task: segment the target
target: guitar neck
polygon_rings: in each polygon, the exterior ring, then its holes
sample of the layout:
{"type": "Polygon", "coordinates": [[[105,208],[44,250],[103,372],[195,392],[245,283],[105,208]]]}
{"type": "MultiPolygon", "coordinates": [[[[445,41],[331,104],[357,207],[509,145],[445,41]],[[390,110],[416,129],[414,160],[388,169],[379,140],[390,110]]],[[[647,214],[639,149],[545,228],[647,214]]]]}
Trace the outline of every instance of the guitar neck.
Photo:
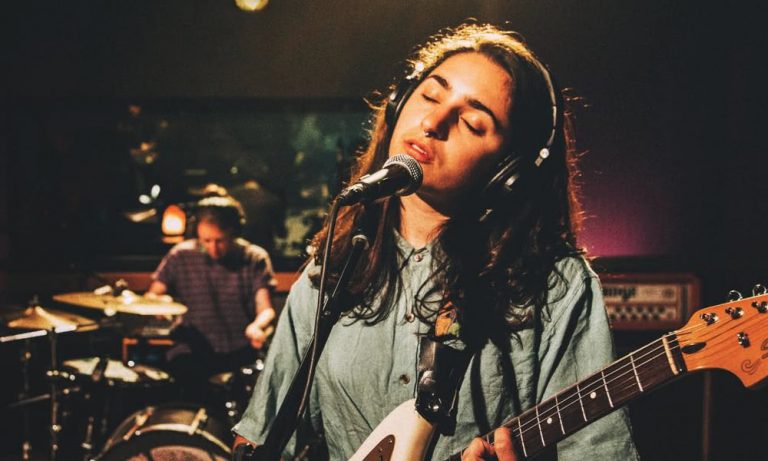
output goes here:
{"type": "MultiPolygon", "coordinates": [[[[511,430],[518,456],[525,458],[531,457],[589,424],[619,408],[635,398],[672,380],[685,372],[676,334],[671,333],[625,356],[594,374],[508,421],[503,425],[511,430]]],[[[461,460],[461,452],[450,456],[447,461],[461,460]]],[[[493,443],[493,432],[483,436],[488,442],[493,443]]]]}

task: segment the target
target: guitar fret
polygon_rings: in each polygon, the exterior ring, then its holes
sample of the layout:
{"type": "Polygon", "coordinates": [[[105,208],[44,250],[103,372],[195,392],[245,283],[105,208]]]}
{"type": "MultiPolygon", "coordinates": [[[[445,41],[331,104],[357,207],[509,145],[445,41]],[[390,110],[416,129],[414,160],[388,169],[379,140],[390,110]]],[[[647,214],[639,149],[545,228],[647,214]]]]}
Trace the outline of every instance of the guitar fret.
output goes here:
{"type": "Polygon", "coordinates": [[[527,450],[525,442],[524,435],[521,423],[521,419],[519,416],[517,419],[520,436],[521,445],[523,450],[524,457],[528,457],[527,452],[527,450]]]}
{"type": "Polygon", "coordinates": [[[633,353],[629,355],[631,365],[633,370],[636,381],[640,392],[644,392],[643,386],[642,386],[634,361],[633,353]]]}
{"type": "Polygon", "coordinates": [[[611,408],[614,408],[614,406],[608,387],[605,377],[605,375],[604,370],[601,370],[601,375],[603,383],[603,385],[605,389],[609,404],[611,408]]]}
{"type": "Polygon", "coordinates": [[[677,343],[677,339],[672,335],[664,335],[660,340],[664,348],[665,352],[670,368],[675,375],[679,374],[680,370],[676,364],[670,346],[669,342],[677,343]]]}
{"type": "Polygon", "coordinates": [[[535,406],[536,414],[536,419],[543,448],[544,447],[546,447],[546,443],[544,439],[544,436],[541,425],[541,420],[539,414],[539,406],[535,406]]]}
{"type": "MultiPolygon", "coordinates": [[[[623,405],[645,392],[653,389],[673,379],[675,375],[687,372],[676,335],[670,334],[630,354],[533,407],[529,409],[513,420],[507,422],[506,427],[512,428],[517,449],[527,458],[533,456],[572,433],[623,405]],[[539,437],[536,437],[533,417],[539,431],[539,437]],[[555,424],[554,417],[558,418],[559,431],[555,424]]],[[[490,433],[488,439],[494,439],[490,433]]]]}
{"type": "Polygon", "coordinates": [[[581,393],[578,382],[576,385],[577,394],[577,398],[579,402],[584,422],[587,422],[587,418],[583,403],[582,396],[581,398],[581,393]]]}
{"type": "Polygon", "coordinates": [[[557,394],[554,396],[555,400],[555,405],[556,411],[558,418],[562,434],[565,435],[566,432],[563,423],[562,415],[560,412],[559,402],[558,400],[558,396],[557,394]]]}

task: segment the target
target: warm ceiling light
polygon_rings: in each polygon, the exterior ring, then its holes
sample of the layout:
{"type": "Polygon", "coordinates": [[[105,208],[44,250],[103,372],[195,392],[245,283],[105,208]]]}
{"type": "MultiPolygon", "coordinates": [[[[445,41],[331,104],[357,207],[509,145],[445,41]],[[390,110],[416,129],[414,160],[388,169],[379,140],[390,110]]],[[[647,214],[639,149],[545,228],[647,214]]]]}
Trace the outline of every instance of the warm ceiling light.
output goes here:
{"type": "Polygon", "coordinates": [[[254,12],[263,10],[269,2],[269,0],[235,0],[236,5],[242,10],[250,12],[254,12]]]}
{"type": "Polygon", "coordinates": [[[186,213],[177,205],[169,205],[164,211],[161,225],[162,233],[166,236],[179,236],[183,235],[186,229],[186,213]]]}

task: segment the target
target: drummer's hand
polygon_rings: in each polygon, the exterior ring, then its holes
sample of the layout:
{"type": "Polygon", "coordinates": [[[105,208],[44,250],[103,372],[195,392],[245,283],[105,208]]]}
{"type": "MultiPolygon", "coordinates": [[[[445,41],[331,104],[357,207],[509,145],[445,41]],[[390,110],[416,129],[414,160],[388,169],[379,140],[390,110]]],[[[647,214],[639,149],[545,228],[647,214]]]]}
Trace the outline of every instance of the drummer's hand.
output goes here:
{"type": "Polygon", "coordinates": [[[254,322],[252,322],[246,327],[245,331],[245,335],[250,341],[251,346],[255,349],[261,349],[264,345],[266,341],[268,336],[264,330],[254,322]]]}
{"type": "Polygon", "coordinates": [[[159,294],[149,291],[147,291],[144,295],[145,298],[162,302],[169,303],[173,302],[173,297],[167,294],[159,294]]]}
{"type": "Polygon", "coordinates": [[[510,429],[505,428],[500,428],[495,430],[494,435],[494,444],[492,445],[479,437],[474,439],[467,449],[462,455],[462,461],[489,460],[497,459],[500,461],[516,461],[517,459],[512,442],[510,429]]]}

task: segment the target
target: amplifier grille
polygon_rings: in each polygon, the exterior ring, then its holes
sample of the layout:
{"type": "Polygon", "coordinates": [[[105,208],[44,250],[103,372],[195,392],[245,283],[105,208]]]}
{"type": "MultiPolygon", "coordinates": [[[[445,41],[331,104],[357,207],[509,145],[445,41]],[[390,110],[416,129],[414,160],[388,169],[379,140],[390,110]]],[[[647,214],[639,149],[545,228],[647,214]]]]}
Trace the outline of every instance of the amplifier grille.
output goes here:
{"type": "Polygon", "coordinates": [[[605,305],[613,330],[655,330],[674,329],[684,324],[693,310],[698,307],[699,297],[699,281],[693,274],[619,274],[601,274],[605,305]]]}

